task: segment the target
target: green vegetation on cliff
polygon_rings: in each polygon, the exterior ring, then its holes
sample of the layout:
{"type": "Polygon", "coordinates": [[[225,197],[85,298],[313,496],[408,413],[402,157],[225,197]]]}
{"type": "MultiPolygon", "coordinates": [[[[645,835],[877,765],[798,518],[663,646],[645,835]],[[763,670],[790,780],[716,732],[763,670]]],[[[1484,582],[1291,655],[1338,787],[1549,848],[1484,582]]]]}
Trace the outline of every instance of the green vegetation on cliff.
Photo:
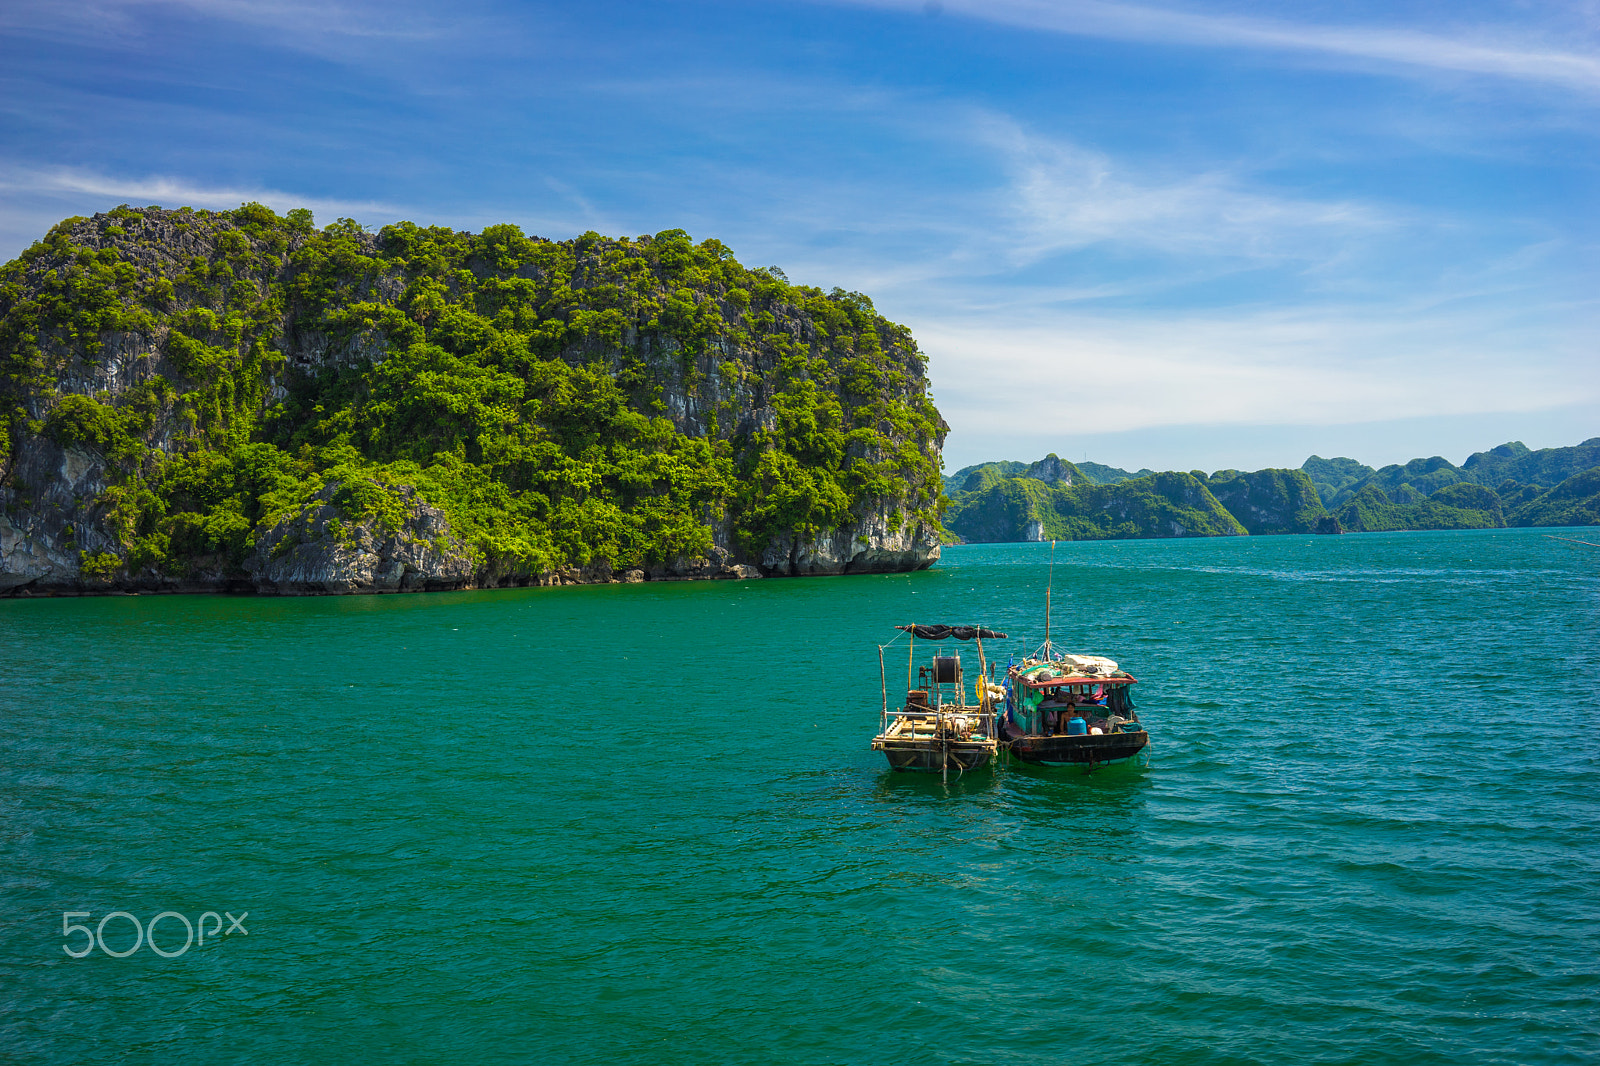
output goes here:
{"type": "Polygon", "coordinates": [[[1461,470],[1477,483],[1498,489],[1508,481],[1519,485],[1533,485],[1547,488],[1555,486],[1577,474],[1600,466],[1600,436],[1573,446],[1530,450],[1519,441],[1509,442],[1483,452],[1473,453],[1462,465],[1461,470]]]}
{"type": "Polygon", "coordinates": [[[1326,515],[1315,486],[1304,470],[1270,468],[1252,472],[1220,471],[1205,480],[1206,486],[1222,506],[1252,535],[1317,532],[1324,524],[1326,515]]]}
{"type": "Polygon", "coordinates": [[[1037,463],[993,462],[967,467],[946,481],[951,503],[945,522],[947,529],[971,541],[1006,541],[1055,538],[1158,537],[1177,535],[1222,535],[1244,530],[1254,534],[1490,528],[1512,525],[1579,525],[1600,523],[1600,437],[1576,446],[1532,452],[1516,441],[1472,456],[1461,468],[1438,456],[1375,469],[1347,458],[1309,457],[1301,469],[1194,471],[1180,476],[1205,490],[1206,498],[1197,500],[1190,489],[1176,495],[1178,474],[1129,476],[1126,471],[1093,463],[1069,464],[1052,455],[1037,463]],[[1129,495],[1128,517],[1113,523],[1098,502],[1112,486],[1129,495]]]}
{"type": "Polygon", "coordinates": [[[716,540],[753,559],[782,538],[803,539],[878,515],[894,526],[936,525],[943,502],[937,468],[944,426],[926,394],[924,364],[909,331],[882,318],[863,294],[790,285],[778,269],[746,269],[718,240],[693,241],[681,230],[618,240],[591,233],[561,243],[527,236],[508,224],[475,234],[403,223],[371,235],[348,219],[317,230],[308,211],[277,214],[255,203],[231,212],[121,208],[93,219],[68,219],[0,272],[0,500],[10,512],[40,507],[46,487],[17,460],[33,439],[103,456],[105,479],[77,536],[86,566],[177,574],[204,563],[236,568],[246,553],[286,549],[254,542],[257,531],[322,502],[330,485],[343,529],[365,521],[398,526],[412,492],[443,511],[458,545],[483,568],[524,575],[602,559],[620,569],[705,553],[716,540]]]}
{"type": "Polygon", "coordinates": [[[1600,465],[1565,479],[1553,488],[1524,503],[1512,514],[1510,524],[1521,526],[1569,526],[1600,525],[1600,465]]]}
{"type": "Polygon", "coordinates": [[[1371,532],[1428,529],[1496,528],[1505,525],[1497,495],[1477,485],[1454,484],[1440,490],[1437,498],[1424,499],[1414,503],[1396,503],[1375,485],[1367,485],[1333,513],[1345,530],[1353,532],[1371,532]]]}
{"type": "Polygon", "coordinates": [[[1593,438],[1578,445],[1532,451],[1520,442],[1509,442],[1483,452],[1474,453],[1459,467],[1438,456],[1390,465],[1377,470],[1348,458],[1324,459],[1312,455],[1302,466],[1316,484],[1322,503],[1331,510],[1338,508],[1369,486],[1376,487],[1395,504],[1410,505],[1435,496],[1449,485],[1470,484],[1494,489],[1508,509],[1531,499],[1573,475],[1600,465],[1600,438],[1593,438]]]}
{"type": "Polygon", "coordinates": [[[1443,457],[1434,456],[1426,459],[1414,459],[1404,464],[1395,464],[1379,469],[1334,498],[1334,507],[1368,487],[1376,487],[1397,503],[1414,504],[1449,486],[1464,483],[1471,483],[1472,479],[1443,457]]]}
{"type": "Polygon", "coordinates": [[[1167,472],[1108,485],[1052,483],[1036,478],[1018,477],[997,481],[979,490],[956,497],[946,518],[946,526],[965,540],[979,542],[1055,539],[1075,540],[1242,535],[1247,531],[1192,474],[1167,472]]]}
{"type": "Polygon", "coordinates": [[[1321,501],[1325,507],[1347,498],[1362,481],[1376,472],[1373,468],[1355,460],[1343,457],[1327,459],[1312,454],[1301,467],[1313,481],[1321,501]]]}
{"type": "Polygon", "coordinates": [[[958,493],[978,491],[1005,479],[1021,476],[1030,467],[1027,463],[1011,461],[998,461],[969,466],[943,476],[944,491],[951,496],[958,493]]]}
{"type": "Polygon", "coordinates": [[[1081,462],[1074,465],[1095,484],[1113,484],[1124,481],[1145,477],[1155,473],[1155,471],[1145,468],[1132,472],[1119,468],[1092,462],[1081,462]]]}

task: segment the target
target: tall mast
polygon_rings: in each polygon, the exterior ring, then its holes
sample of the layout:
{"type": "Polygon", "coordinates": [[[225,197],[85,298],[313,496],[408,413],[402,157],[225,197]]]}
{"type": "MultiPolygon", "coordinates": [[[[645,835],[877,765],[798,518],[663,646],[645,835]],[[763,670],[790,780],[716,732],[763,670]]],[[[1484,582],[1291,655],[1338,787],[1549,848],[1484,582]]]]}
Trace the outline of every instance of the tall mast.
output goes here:
{"type": "Polygon", "coordinates": [[[915,634],[914,630],[915,623],[909,631],[908,650],[907,683],[907,692],[911,691],[913,683],[914,648],[915,634]]]}
{"type": "Polygon", "coordinates": [[[1044,647],[1046,659],[1051,659],[1050,625],[1051,621],[1051,592],[1053,584],[1053,567],[1055,546],[1056,542],[1052,538],[1049,574],[1047,581],[1046,610],[1046,638],[1044,647]]]}

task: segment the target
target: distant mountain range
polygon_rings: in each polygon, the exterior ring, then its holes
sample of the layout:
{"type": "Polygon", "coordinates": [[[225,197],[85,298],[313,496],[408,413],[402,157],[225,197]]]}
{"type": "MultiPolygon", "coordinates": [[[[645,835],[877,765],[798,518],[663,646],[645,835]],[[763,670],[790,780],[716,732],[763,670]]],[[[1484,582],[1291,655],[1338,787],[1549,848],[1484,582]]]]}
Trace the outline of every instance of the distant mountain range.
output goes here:
{"type": "Polygon", "coordinates": [[[1574,446],[1533,450],[1516,441],[1470,455],[1459,467],[1438,456],[1376,469],[1348,458],[1309,457],[1299,469],[1234,470],[1174,472],[1134,471],[1088,462],[1075,464],[1051,454],[1032,464],[1010,461],[975,464],[943,477],[950,503],[943,520],[949,539],[979,542],[1282,534],[1600,524],[1600,436],[1574,446]]]}

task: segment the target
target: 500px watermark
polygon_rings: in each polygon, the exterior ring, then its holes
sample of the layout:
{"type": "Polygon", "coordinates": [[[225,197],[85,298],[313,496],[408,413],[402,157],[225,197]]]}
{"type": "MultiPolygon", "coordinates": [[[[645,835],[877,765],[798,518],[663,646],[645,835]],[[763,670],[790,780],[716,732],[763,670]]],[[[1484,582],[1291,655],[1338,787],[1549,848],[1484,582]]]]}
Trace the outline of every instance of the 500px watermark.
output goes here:
{"type": "Polygon", "coordinates": [[[145,926],[130,912],[118,910],[105,914],[93,929],[86,925],[73,923],[72,919],[93,917],[91,912],[62,912],[62,935],[68,941],[62,945],[63,952],[74,958],[83,958],[91,954],[97,946],[106,955],[116,958],[127,958],[147,943],[151,951],[165,958],[176,958],[185,954],[195,942],[198,929],[198,945],[203,946],[208,935],[215,939],[235,934],[249,935],[243,923],[250,913],[246,910],[236,918],[229,912],[206,911],[194,922],[180,912],[166,911],[156,915],[145,926]],[[132,925],[135,936],[132,946],[116,951],[105,942],[105,927],[114,920],[122,920],[132,925]],[[166,950],[156,942],[156,927],[165,920],[170,928],[169,945],[175,940],[175,926],[181,924],[187,934],[183,946],[174,950],[166,950]],[[71,941],[78,933],[85,937],[80,950],[75,950],[71,941]],[[230,923],[225,933],[222,928],[224,915],[230,923]],[[214,923],[209,932],[206,927],[208,918],[214,923]]]}

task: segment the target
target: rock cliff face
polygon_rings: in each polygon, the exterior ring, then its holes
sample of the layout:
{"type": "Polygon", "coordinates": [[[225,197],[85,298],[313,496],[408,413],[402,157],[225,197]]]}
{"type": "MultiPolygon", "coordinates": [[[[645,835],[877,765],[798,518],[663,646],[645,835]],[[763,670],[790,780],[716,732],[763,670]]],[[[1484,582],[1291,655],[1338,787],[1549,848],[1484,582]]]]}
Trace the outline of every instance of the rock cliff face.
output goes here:
{"type": "Polygon", "coordinates": [[[0,594],[237,590],[295,594],[400,591],[576,582],[834,574],[926,568],[939,557],[939,452],[946,428],[928,398],[924,363],[908,331],[880,317],[864,295],[789,285],[777,268],[746,270],[715,240],[694,244],[680,230],[634,239],[539,240],[507,226],[470,234],[404,224],[372,235],[345,221],[317,231],[303,211],[281,218],[256,204],[229,213],[128,209],[66,222],[0,273],[0,594]]]}

